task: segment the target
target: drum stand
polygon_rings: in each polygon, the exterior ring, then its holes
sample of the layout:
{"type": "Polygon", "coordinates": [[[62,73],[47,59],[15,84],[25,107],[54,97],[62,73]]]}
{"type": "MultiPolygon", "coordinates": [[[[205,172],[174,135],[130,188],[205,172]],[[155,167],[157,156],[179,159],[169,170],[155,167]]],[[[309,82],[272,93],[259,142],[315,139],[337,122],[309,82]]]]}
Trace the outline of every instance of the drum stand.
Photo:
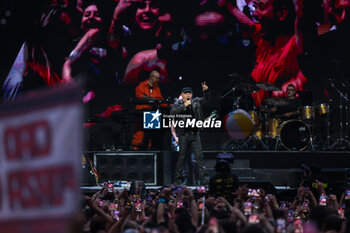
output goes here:
{"type": "MultiPolygon", "coordinates": [[[[242,146],[243,148],[248,145],[249,146],[250,141],[253,141],[253,145],[252,148],[253,150],[257,149],[257,141],[263,148],[263,149],[267,150],[269,149],[267,145],[264,143],[262,139],[255,135],[258,126],[260,125],[253,125],[253,130],[251,134],[246,140],[245,142],[242,146]]],[[[254,102],[253,111],[256,112],[257,112],[255,101],[253,100],[254,102]]],[[[254,95],[256,94],[256,91],[253,91],[254,95]]],[[[261,118],[261,116],[258,117],[261,118]]]]}
{"type": "Polygon", "coordinates": [[[275,151],[277,151],[279,144],[280,146],[281,141],[280,140],[280,136],[278,136],[275,143],[274,150],[275,151]]]}
{"type": "MultiPolygon", "coordinates": [[[[221,148],[225,149],[236,150],[240,150],[241,148],[241,146],[237,146],[241,144],[241,140],[235,139],[230,138],[222,144],[221,148]]],[[[228,95],[232,93],[233,100],[235,100],[232,105],[232,109],[237,109],[239,108],[239,104],[240,100],[243,96],[243,94],[242,94],[235,99],[235,95],[236,89],[237,88],[233,87],[228,92],[221,96],[220,95],[220,99],[222,99],[226,97],[228,95]]]]}
{"type": "Polygon", "coordinates": [[[257,126],[253,127],[254,130],[253,131],[251,134],[245,141],[242,145],[241,147],[243,148],[247,146],[249,146],[249,145],[251,141],[253,142],[253,146],[251,147],[253,150],[257,149],[257,142],[259,142],[259,143],[263,148],[263,149],[267,150],[269,149],[267,145],[257,136],[254,134],[257,126]]]}
{"type": "Polygon", "coordinates": [[[345,137],[347,138],[343,138],[343,115],[344,111],[343,100],[345,100],[345,119],[345,124],[346,134],[349,134],[348,133],[348,129],[349,125],[348,120],[348,95],[343,93],[337,88],[335,86],[331,79],[330,78],[330,83],[334,90],[339,94],[340,102],[339,106],[340,112],[340,117],[339,121],[340,133],[339,137],[336,142],[332,144],[332,145],[328,148],[332,150],[338,148],[343,150],[350,147],[350,142],[346,139],[348,139],[348,135],[345,137]]]}
{"type": "Polygon", "coordinates": [[[330,118],[330,108],[332,101],[332,100],[331,98],[328,105],[328,109],[329,109],[326,114],[326,132],[327,130],[326,134],[327,133],[326,137],[327,143],[327,149],[331,148],[330,147],[330,138],[331,140],[330,131],[330,125],[331,127],[330,118]]]}
{"type": "MultiPolygon", "coordinates": [[[[313,142],[313,133],[311,133],[310,136],[310,141],[309,145],[311,146],[311,150],[314,151],[315,151],[314,145],[313,142]]],[[[308,126],[309,128],[313,126],[308,126]]]]}
{"type": "Polygon", "coordinates": [[[311,120],[305,122],[304,120],[305,123],[310,130],[310,138],[309,136],[310,142],[308,147],[311,146],[311,150],[314,151],[315,151],[314,143],[313,143],[315,132],[314,125],[313,127],[312,121],[315,119],[311,119],[311,120]]]}
{"type": "Polygon", "coordinates": [[[263,136],[264,138],[265,143],[267,150],[271,150],[276,151],[278,150],[279,140],[279,136],[277,137],[273,137],[270,135],[269,128],[268,117],[268,113],[267,110],[264,114],[264,122],[265,132],[263,136]],[[272,146],[273,144],[273,148],[272,146]]]}

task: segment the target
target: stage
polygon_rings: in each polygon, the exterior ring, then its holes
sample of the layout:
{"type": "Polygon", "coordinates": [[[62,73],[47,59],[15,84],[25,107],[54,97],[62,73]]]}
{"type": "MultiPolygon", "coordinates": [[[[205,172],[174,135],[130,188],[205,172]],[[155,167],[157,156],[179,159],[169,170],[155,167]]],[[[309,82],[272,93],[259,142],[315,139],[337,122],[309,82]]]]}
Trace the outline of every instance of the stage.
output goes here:
{"type": "MultiPolygon", "coordinates": [[[[246,183],[250,186],[264,186],[268,189],[274,189],[278,191],[292,190],[296,190],[300,183],[303,173],[302,164],[310,165],[319,165],[322,169],[322,175],[331,181],[335,193],[343,189],[350,174],[350,151],[245,151],[203,151],[204,161],[209,177],[215,176],[216,155],[221,154],[232,154],[234,157],[234,162],[231,166],[231,172],[237,175],[242,184],[246,183]]],[[[174,181],[173,173],[177,157],[177,152],[169,151],[86,151],[85,156],[91,160],[101,176],[99,182],[109,181],[113,182],[122,181],[142,180],[148,189],[169,185],[174,181]]],[[[82,192],[92,192],[100,189],[91,178],[89,183],[83,180],[82,187],[82,192]]],[[[193,182],[189,181],[188,185],[193,185],[193,182]]],[[[190,170],[190,175],[195,173],[190,170]]]]}

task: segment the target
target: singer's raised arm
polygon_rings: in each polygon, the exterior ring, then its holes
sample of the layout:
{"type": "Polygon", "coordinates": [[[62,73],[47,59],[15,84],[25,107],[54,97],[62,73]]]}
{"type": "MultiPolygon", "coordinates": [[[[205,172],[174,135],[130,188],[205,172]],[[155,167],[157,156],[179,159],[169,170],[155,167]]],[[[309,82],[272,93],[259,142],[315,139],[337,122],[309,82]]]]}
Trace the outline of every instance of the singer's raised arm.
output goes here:
{"type": "Polygon", "coordinates": [[[202,96],[199,100],[200,104],[207,104],[205,103],[209,102],[211,96],[210,93],[209,89],[205,89],[207,90],[203,91],[203,98],[202,96]]]}

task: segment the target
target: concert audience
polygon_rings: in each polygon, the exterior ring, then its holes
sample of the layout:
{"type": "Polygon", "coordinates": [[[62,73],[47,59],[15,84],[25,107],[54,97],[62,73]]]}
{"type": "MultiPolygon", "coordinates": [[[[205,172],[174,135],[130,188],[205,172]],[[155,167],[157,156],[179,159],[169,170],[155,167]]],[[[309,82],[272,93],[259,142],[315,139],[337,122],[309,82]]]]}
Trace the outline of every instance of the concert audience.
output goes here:
{"type": "Polygon", "coordinates": [[[85,196],[81,211],[80,230],[74,232],[140,232],[172,232],[176,233],[189,232],[265,232],[272,233],[293,232],[297,233],[304,232],[348,232],[349,222],[350,195],[348,191],[344,192],[339,203],[337,196],[322,189],[323,185],[320,181],[315,195],[303,185],[299,187],[294,198],[278,200],[276,195],[265,192],[262,188],[252,189],[245,184],[238,187],[237,191],[232,193],[233,199],[229,201],[213,190],[209,190],[209,194],[205,192],[205,188],[191,189],[185,186],[175,186],[165,187],[160,190],[151,190],[147,193],[141,194],[141,189],[139,185],[135,193],[131,193],[124,189],[121,193],[106,183],[101,190],[91,197],[85,196]],[[210,193],[216,193],[215,197],[210,193]]]}

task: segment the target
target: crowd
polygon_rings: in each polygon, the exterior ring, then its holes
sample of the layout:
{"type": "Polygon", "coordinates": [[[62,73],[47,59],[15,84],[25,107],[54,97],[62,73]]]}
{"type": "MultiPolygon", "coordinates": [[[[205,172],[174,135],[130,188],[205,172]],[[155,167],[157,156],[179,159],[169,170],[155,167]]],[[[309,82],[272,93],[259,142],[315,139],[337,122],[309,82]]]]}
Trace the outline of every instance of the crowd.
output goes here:
{"type": "Polygon", "coordinates": [[[215,188],[209,187],[207,192],[205,186],[192,190],[186,186],[175,186],[165,187],[160,190],[151,190],[145,191],[140,184],[134,193],[126,190],[119,192],[114,189],[112,184],[105,183],[101,190],[90,197],[86,195],[82,203],[82,208],[74,224],[75,228],[72,232],[89,232],[93,233],[112,232],[124,233],[161,232],[184,233],[195,232],[226,233],[246,232],[264,233],[314,233],[318,232],[341,233],[349,232],[350,228],[349,224],[350,190],[348,189],[338,197],[328,191],[324,184],[315,179],[315,185],[307,186],[306,182],[297,189],[295,198],[278,200],[277,195],[265,192],[262,188],[252,189],[245,184],[240,186],[233,192],[220,195],[215,188]]]}

